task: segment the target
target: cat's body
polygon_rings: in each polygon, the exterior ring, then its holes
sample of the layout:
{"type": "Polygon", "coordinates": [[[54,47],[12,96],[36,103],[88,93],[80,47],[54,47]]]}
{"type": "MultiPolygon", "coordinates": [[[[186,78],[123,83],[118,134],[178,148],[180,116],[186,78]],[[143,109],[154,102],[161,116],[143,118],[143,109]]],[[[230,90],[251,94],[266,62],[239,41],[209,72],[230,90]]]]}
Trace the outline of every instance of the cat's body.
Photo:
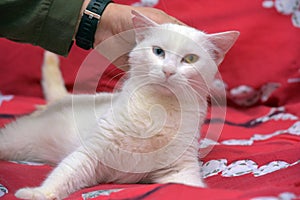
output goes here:
{"type": "MultiPolygon", "coordinates": [[[[56,85],[51,89],[51,80],[47,82],[47,76],[43,86],[50,103],[44,108],[31,115],[19,119],[5,128],[0,130],[0,159],[39,161],[46,162],[57,166],[40,187],[20,189],[15,195],[24,199],[60,199],[81,188],[94,185],[98,183],[167,183],[171,182],[203,187],[205,186],[200,175],[200,167],[198,163],[199,139],[199,131],[207,110],[207,98],[209,85],[217,71],[216,64],[220,63],[224,55],[232,45],[238,36],[237,32],[229,32],[222,36],[228,41],[219,45],[218,41],[222,39],[221,35],[209,38],[206,34],[191,28],[171,24],[163,25],[158,25],[135,12],[133,20],[136,28],[137,47],[130,54],[129,60],[131,67],[129,79],[125,82],[121,92],[113,93],[100,93],[96,95],[75,95],[67,94],[65,89],[57,89],[56,85]],[[194,41],[184,36],[190,33],[194,41]],[[149,26],[153,29],[144,28],[149,26]]],[[[54,80],[61,88],[62,80],[54,80]]],[[[48,58],[53,59],[53,55],[49,54],[48,58]]]]}

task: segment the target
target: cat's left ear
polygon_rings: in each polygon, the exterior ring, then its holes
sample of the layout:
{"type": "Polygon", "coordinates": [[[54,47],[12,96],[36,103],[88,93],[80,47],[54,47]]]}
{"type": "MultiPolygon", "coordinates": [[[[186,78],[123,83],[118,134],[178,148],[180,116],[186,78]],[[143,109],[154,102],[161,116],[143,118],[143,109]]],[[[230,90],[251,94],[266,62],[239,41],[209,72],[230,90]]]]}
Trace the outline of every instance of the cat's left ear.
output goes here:
{"type": "Polygon", "coordinates": [[[233,45],[236,41],[240,34],[238,31],[226,31],[228,32],[223,32],[214,34],[210,34],[208,35],[208,39],[215,47],[215,49],[213,51],[213,55],[217,65],[219,65],[223,60],[225,55],[233,45]]]}
{"type": "Polygon", "coordinates": [[[144,32],[147,28],[156,27],[158,26],[158,24],[147,17],[138,12],[134,10],[131,11],[132,15],[132,19],[133,25],[135,31],[136,37],[137,42],[138,42],[144,39],[144,32]]]}

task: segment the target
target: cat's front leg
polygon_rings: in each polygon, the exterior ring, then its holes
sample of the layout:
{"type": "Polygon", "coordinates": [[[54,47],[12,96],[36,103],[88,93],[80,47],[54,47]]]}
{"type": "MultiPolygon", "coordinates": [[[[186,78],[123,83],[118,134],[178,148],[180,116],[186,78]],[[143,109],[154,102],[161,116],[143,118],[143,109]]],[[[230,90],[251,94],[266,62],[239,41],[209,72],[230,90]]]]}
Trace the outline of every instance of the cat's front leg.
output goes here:
{"type": "Polygon", "coordinates": [[[62,199],[66,197],[71,193],[84,187],[95,185],[97,182],[96,172],[97,163],[98,165],[97,159],[90,156],[87,152],[80,148],[80,149],[72,153],[63,160],[51,173],[41,186],[34,188],[25,188],[21,189],[16,192],[15,196],[21,199],[49,200],[57,200],[62,199]]]}
{"type": "Polygon", "coordinates": [[[57,199],[56,195],[50,191],[43,190],[43,188],[37,187],[35,188],[23,188],[18,190],[15,194],[16,197],[21,199],[25,199],[42,200],[53,200],[57,199]]]}
{"type": "Polygon", "coordinates": [[[155,178],[155,180],[152,180],[156,183],[176,183],[183,184],[191,186],[200,187],[206,187],[206,185],[203,180],[200,171],[200,166],[197,164],[198,165],[186,166],[180,169],[175,169],[164,174],[165,173],[160,173],[160,177],[155,178]]]}
{"type": "Polygon", "coordinates": [[[154,182],[159,183],[175,183],[187,185],[197,187],[201,187],[205,188],[206,186],[206,185],[202,179],[201,178],[201,177],[193,175],[194,174],[187,174],[175,173],[177,174],[173,174],[173,175],[160,178],[154,182]]]}

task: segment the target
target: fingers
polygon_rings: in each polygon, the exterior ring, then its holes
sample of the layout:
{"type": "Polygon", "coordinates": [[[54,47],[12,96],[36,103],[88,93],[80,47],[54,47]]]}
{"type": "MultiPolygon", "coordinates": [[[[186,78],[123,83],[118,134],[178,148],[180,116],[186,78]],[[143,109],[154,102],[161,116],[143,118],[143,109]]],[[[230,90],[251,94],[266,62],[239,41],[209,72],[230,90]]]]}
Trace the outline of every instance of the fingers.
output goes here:
{"type": "Polygon", "coordinates": [[[143,7],[133,7],[131,8],[139,12],[140,12],[154,21],[160,24],[167,23],[172,23],[180,25],[187,25],[174,17],[169,15],[163,11],[155,8],[143,7]]]}

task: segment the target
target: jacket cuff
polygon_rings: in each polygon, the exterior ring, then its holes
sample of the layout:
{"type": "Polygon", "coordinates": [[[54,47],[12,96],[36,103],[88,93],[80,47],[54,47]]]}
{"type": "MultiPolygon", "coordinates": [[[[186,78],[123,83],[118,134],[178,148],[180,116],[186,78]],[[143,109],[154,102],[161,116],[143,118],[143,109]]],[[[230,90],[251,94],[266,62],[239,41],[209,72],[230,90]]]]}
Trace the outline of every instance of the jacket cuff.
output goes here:
{"type": "Polygon", "coordinates": [[[53,0],[51,4],[48,8],[45,5],[45,9],[48,9],[48,13],[42,27],[41,33],[37,43],[42,47],[48,50],[58,54],[66,56],[68,54],[73,43],[73,38],[78,21],[83,1],[84,0],[75,0],[71,1],[61,0],[53,0]]]}

